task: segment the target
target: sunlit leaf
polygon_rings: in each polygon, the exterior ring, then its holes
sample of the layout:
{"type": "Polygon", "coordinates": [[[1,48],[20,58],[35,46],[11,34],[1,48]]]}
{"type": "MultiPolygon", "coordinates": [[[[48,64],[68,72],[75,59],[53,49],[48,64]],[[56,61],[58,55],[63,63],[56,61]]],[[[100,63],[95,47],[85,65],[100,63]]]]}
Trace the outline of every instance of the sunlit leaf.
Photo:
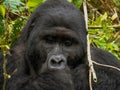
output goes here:
{"type": "Polygon", "coordinates": [[[115,12],[111,19],[114,20],[117,18],[118,18],[117,12],[116,14],[115,12]]]}
{"type": "Polygon", "coordinates": [[[72,2],[72,0],[67,0],[70,2],[72,2]]]}
{"type": "Polygon", "coordinates": [[[0,5],[0,16],[4,17],[5,15],[5,7],[2,5],[0,5]]]}
{"type": "Polygon", "coordinates": [[[101,16],[101,21],[106,20],[108,16],[108,15],[105,11],[104,15],[101,16]]]}
{"type": "Polygon", "coordinates": [[[46,0],[28,0],[27,5],[30,9],[32,11],[40,4],[44,2],[46,0]]]}

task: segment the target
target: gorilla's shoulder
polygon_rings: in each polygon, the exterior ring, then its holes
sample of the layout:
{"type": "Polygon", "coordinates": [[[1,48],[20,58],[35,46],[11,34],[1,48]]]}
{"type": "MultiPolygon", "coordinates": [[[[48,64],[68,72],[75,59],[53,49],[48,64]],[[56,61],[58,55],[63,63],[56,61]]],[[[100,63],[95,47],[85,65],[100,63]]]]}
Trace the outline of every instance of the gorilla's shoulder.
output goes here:
{"type": "Polygon", "coordinates": [[[114,55],[109,52],[95,47],[91,47],[91,52],[92,60],[93,60],[99,63],[108,65],[117,66],[119,69],[120,67],[120,62],[114,55]]]}

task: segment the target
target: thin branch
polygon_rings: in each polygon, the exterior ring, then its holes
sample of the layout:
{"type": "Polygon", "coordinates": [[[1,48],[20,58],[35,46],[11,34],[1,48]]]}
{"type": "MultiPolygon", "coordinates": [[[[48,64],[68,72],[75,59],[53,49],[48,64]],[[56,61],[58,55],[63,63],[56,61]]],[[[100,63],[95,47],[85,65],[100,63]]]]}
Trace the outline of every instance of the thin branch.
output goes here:
{"type": "Polygon", "coordinates": [[[120,68],[114,66],[103,64],[96,62],[92,60],[92,61],[94,64],[99,66],[111,68],[116,70],[120,72],[120,68]]]}
{"type": "MultiPolygon", "coordinates": [[[[92,90],[92,83],[91,76],[93,76],[94,83],[95,82],[97,82],[97,77],[94,69],[92,60],[91,59],[90,47],[89,34],[87,34],[87,57],[89,65],[89,82],[90,90],[92,90]]],[[[85,19],[86,29],[88,32],[88,18],[87,9],[86,0],[84,0],[83,5],[84,13],[85,19]]]]}
{"type": "MultiPolygon", "coordinates": [[[[3,55],[4,57],[3,57],[4,62],[3,62],[3,75],[4,75],[3,88],[2,90],[5,90],[6,87],[7,75],[6,76],[7,72],[6,72],[6,63],[7,63],[7,61],[5,57],[6,56],[6,53],[5,50],[3,50],[3,55]]],[[[8,31],[8,11],[10,9],[6,10],[6,18],[5,18],[5,32],[7,32],[8,31]]],[[[3,48],[2,49],[3,49],[3,48]]]]}
{"type": "MultiPolygon", "coordinates": [[[[101,26],[90,26],[87,28],[92,29],[103,29],[103,27],[101,26]]],[[[120,25],[115,25],[111,26],[106,27],[108,28],[111,28],[120,29],[120,25]]]]}

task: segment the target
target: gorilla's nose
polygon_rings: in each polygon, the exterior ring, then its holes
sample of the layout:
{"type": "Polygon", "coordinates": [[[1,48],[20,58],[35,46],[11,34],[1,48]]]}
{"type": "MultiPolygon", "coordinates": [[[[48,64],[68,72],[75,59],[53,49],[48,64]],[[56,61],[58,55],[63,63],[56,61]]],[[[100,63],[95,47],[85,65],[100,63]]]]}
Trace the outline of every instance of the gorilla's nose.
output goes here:
{"type": "Polygon", "coordinates": [[[65,68],[66,64],[66,58],[62,55],[52,55],[49,59],[48,64],[48,68],[52,70],[63,69],[65,68]]]}

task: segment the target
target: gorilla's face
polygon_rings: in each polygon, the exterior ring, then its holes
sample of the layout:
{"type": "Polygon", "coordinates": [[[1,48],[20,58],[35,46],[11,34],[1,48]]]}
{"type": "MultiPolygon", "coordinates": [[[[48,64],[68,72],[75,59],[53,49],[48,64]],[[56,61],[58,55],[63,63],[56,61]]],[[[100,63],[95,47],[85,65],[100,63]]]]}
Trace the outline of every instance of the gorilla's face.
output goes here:
{"type": "Polygon", "coordinates": [[[28,56],[32,63],[33,63],[34,67],[39,73],[49,71],[63,70],[67,68],[71,68],[75,67],[78,63],[78,61],[80,58],[80,53],[81,55],[80,48],[80,42],[79,35],[75,32],[72,30],[68,29],[64,27],[52,27],[48,29],[49,28],[43,28],[41,31],[40,27],[36,27],[38,28],[34,28],[33,33],[32,31],[29,39],[28,42],[28,56]]]}
{"type": "Polygon", "coordinates": [[[75,68],[76,67],[80,64],[83,63],[83,59],[82,59],[85,54],[86,46],[86,31],[85,27],[84,20],[80,12],[74,8],[70,8],[59,5],[60,6],[56,6],[48,8],[47,7],[43,9],[42,6],[36,10],[32,17],[29,21],[28,26],[24,29],[27,29],[25,33],[23,34],[27,33],[26,46],[26,56],[28,61],[30,61],[31,65],[37,74],[45,73],[46,72],[61,71],[65,71],[69,70],[71,73],[71,69],[75,68]]]}

